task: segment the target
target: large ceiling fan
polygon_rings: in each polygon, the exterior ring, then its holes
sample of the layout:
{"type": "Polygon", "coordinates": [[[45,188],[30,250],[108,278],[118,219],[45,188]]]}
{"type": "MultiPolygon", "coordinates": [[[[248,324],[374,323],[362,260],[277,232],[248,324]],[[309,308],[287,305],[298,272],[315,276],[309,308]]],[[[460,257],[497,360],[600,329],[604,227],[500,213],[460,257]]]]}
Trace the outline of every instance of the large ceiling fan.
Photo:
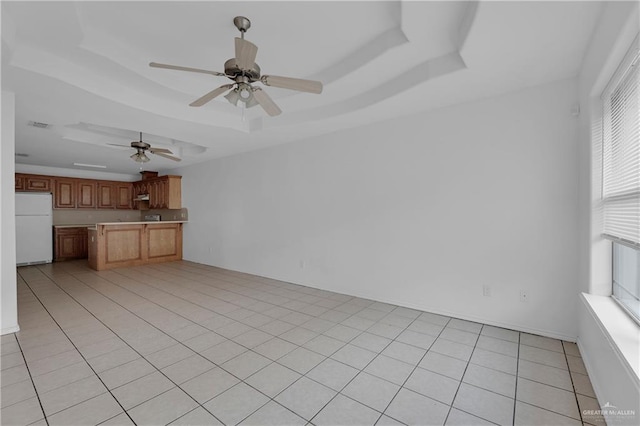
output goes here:
{"type": "Polygon", "coordinates": [[[322,83],[317,81],[269,75],[261,75],[260,67],[255,63],[258,47],[252,43],[244,39],[244,35],[251,25],[250,20],[242,15],[234,18],[234,24],[241,34],[241,38],[235,37],[235,57],[226,61],[224,65],[224,73],[208,70],[152,62],[148,65],[152,67],[208,74],[215,76],[228,77],[234,83],[222,85],[194,101],[189,105],[195,107],[202,106],[225,92],[230,91],[225,97],[230,103],[237,105],[238,101],[243,101],[248,108],[259,104],[269,116],[277,116],[282,112],[268,94],[259,87],[251,85],[258,81],[267,86],[271,86],[305,92],[318,94],[322,92],[322,83]]]}
{"type": "MultiPolygon", "coordinates": [[[[131,141],[130,147],[136,149],[136,153],[135,153],[129,157],[137,162],[145,163],[151,160],[145,153],[147,151],[153,154],[176,161],[181,161],[181,159],[172,155],[173,153],[169,149],[161,148],[154,148],[148,143],[142,141],[142,132],[140,132],[140,141],[131,141]]],[[[109,145],[130,148],[126,145],[114,144],[107,144],[109,145]]]]}

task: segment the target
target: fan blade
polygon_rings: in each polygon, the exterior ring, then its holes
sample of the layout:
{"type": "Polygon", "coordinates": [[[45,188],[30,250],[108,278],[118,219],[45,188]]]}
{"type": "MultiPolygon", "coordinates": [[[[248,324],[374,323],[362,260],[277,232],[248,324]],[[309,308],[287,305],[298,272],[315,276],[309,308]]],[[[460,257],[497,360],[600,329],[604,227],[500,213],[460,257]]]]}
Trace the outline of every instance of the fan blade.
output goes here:
{"type": "Polygon", "coordinates": [[[280,109],[266,92],[259,88],[254,88],[253,95],[255,99],[267,113],[267,114],[271,116],[275,116],[279,115],[282,111],[280,109]]]}
{"type": "Polygon", "coordinates": [[[205,104],[226,91],[232,88],[234,84],[229,84],[218,87],[205,95],[189,104],[189,105],[193,107],[197,107],[201,106],[205,104]]]}
{"type": "Polygon", "coordinates": [[[158,154],[156,153],[174,154],[169,149],[161,148],[149,148],[149,150],[151,153],[158,154]]]}
{"type": "Polygon", "coordinates": [[[107,145],[119,147],[130,148],[128,149],[133,148],[129,145],[126,145],[116,144],[108,143],[107,145]]]}
{"type": "Polygon", "coordinates": [[[236,37],[235,40],[236,65],[242,70],[249,70],[253,68],[258,50],[257,46],[250,42],[246,40],[236,37]]]}
{"type": "Polygon", "coordinates": [[[321,82],[317,81],[293,78],[277,76],[265,75],[261,79],[262,83],[268,86],[272,86],[282,88],[311,93],[319,94],[322,92],[323,86],[321,82]]]}
{"type": "Polygon", "coordinates": [[[174,161],[181,161],[181,159],[165,153],[160,152],[156,152],[150,151],[156,155],[173,160],[174,161]]]}
{"type": "Polygon", "coordinates": [[[188,67],[178,66],[166,64],[152,62],[148,64],[151,67],[169,69],[175,70],[192,72],[208,74],[216,76],[226,76],[225,74],[216,71],[206,70],[188,67]]]}

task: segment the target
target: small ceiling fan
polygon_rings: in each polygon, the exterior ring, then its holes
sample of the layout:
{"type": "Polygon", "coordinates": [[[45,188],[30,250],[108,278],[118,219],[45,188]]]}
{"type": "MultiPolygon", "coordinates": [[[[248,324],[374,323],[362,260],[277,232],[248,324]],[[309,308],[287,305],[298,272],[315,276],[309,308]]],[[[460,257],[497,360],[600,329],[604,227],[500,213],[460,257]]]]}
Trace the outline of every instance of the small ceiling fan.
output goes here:
{"type": "Polygon", "coordinates": [[[202,106],[225,92],[230,91],[225,97],[232,104],[237,106],[238,100],[243,102],[249,108],[259,104],[269,116],[277,116],[282,112],[278,106],[262,88],[251,85],[259,81],[264,85],[317,94],[321,93],[323,87],[321,82],[317,81],[269,75],[261,75],[260,67],[255,63],[258,47],[252,43],[244,39],[244,35],[251,25],[250,19],[242,16],[238,16],[233,19],[234,24],[241,34],[241,38],[235,37],[235,57],[226,61],[224,65],[224,73],[208,70],[152,62],[148,65],[152,67],[208,74],[215,76],[228,77],[234,83],[222,85],[194,101],[189,105],[195,107],[202,106]]]}
{"type": "MultiPolygon", "coordinates": [[[[153,154],[176,161],[181,161],[181,159],[172,155],[173,153],[169,149],[161,148],[152,148],[150,144],[142,141],[142,132],[140,132],[140,141],[131,141],[130,147],[136,149],[136,153],[135,153],[129,157],[137,162],[145,163],[151,160],[145,153],[147,151],[153,154]]],[[[109,145],[130,148],[125,145],[115,144],[107,144],[109,145]]]]}

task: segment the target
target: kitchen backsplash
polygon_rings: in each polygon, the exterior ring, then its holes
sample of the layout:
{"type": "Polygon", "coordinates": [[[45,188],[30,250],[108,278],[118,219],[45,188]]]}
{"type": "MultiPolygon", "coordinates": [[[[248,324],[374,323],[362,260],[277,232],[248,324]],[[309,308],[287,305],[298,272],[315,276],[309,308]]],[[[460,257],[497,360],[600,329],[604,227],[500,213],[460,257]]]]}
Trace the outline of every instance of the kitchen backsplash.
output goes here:
{"type": "Polygon", "coordinates": [[[140,210],[127,210],[85,209],[71,209],[67,210],[59,209],[54,209],[52,217],[53,225],[76,225],[92,224],[106,222],[134,222],[144,220],[144,216],[150,214],[157,214],[161,215],[162,220],[188,220],[188,211],[186,207],[181,209],[159,209],[139,211],[140,210]]]}
{"type": "Polygon", "coordinates": [[[181,220],[188,221],[188,211],[186,207],[181,209],[152,209],[140,212],[143,219],[145,215],[159,214],[162,221],[181,220]]]}

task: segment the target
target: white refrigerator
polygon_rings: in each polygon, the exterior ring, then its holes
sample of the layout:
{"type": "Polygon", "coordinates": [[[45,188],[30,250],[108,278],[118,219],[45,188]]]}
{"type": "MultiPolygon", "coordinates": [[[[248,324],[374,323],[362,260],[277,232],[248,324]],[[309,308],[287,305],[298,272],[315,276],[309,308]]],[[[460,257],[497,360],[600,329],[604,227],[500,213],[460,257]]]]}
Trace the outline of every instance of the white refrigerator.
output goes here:
{"type": "Polygon", "coordinates": [[[17,265],[26,265],[42,263],[51,263],[53,250],[52,237],[52,194],[48,193],[16,193],[15,211],[16,213],[16,261],[17,265]]]}

